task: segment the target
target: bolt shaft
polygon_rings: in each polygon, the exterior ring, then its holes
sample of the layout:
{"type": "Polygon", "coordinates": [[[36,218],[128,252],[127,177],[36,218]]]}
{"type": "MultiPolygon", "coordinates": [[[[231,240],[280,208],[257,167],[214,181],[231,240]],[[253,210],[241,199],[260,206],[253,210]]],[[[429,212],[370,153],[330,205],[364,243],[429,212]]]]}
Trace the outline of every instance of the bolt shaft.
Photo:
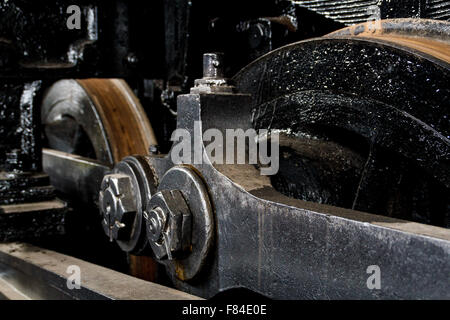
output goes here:
{"type": "Polygon", "coordinates": [[[203,77],[206,78],[212,78],[216,79],[225,77],[224,76],[223,67],[223,54],[221,53],[205,53],[203,56],[203,77]]]}

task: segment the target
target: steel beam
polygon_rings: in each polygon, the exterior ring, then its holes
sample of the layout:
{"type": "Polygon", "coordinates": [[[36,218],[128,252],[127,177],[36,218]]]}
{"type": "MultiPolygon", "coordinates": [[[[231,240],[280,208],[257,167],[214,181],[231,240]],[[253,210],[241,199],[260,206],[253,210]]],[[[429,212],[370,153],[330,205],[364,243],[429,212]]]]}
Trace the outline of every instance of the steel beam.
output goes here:
{"type": "Polygon", "coordinates": [[[53,186],[60,191],[77,197],[86,203],[93,203],[97,202],[102,179],[106,172],[111,171],[110,167],[95,160],[50,149],[43,149],[43,169],[51,178],[51,182],[53,186]],[[56,179],[51,177],[58,177],[56,179]]]}

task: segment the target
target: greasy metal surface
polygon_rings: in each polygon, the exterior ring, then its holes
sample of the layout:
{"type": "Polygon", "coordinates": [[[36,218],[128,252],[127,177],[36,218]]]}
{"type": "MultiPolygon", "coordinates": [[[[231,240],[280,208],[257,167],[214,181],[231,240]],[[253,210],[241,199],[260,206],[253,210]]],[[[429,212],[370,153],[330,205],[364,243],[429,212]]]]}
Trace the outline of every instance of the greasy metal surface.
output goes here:
{"type": "Polygon", "coordinates": [[[148,9],[155,7],[153,3],[146,4],[143,12],[136,10],[143,5],[131,4],[123,0],[117,0],[113,2],[93,0],[75,4],[80,9],[79,13],[71,7],[74,3],[67,0],[59,0],[51,2],[19,1],[3,1],[0,5],[0,19],[3,23],[0,27],[0,45],[2,52],[0,59],[0,65],[3,71],[1,77],[18,78],[36,77],[40,79],[55,79],[81,77],[124,77],[136,71],[136,59],[132,58],[136,49],[140,49],[140,54],[145,54],[149,57],[153,55],[146,45],[134,45],[137,38],[141,37],[145,24],[148,35],[148,26],[155,27],[156,23],[148,21],[148,9]],[[139,18],[129,20],[129,8],[134,9],[134,16],[139,18]],[[75,24],[77,16],[80,22],[79,26],[75,24]]]}
{"type": "Polygon", "coordinates": [[[303,1],[291,1],[301,7],[305,7],[326,17],[343,23],[348,25],[368,20],[371,16],[370,7],[375,6],[380,2],[377,0],[343,0],[339,1],[321,0],[307,0],[303,1]]]}
{"type": "MultiPolygon", "coordinates": [[[[387,44],[361,39],[328,39],[324,38],[304,41],[278,49],[249,65],[233,78],[241,92],[253,94],[256,105],[290,93],[314,90],[328,92],[332,91],[363,96],[386,104],[395,106],[398,110],[403,111],[430,125],[434,130],[441,131],[444,136],[448,136],[448,98],[449,92],[448,83],[449,73],[448,69],[404,51],[395,48],[387,44]],[[420,82],[420,91],[416,86],[420,82]],[[441,77],[434,77],[437,73],[441,77]]],[[[257,113],[254,120],[258,121],[257,113]]]]}
{"type": "Polygon", "coordinates": [[[41,148],[39,119],[37,106],[41,96],[42,81],[22,80],[4,80],[1,85],[0,102],[0,161],[2,165],[0,171],[0,241],[31,239],[52,235],[59,235],[64,233],[65,219],[67,211],[66,205],[55,198],[55,189],[50,184],[49,177],[40,172],[42,167],[41,160],[41,148]]]}
{"type": "MultiPolygon", "coordinates": [[[[292,189],[303,188],[303,182],[312,181],[309,186],[318,185],[317,190],[303,195],[300,199],[318,202],[442,226],[448,226],[448,202],[450,170],[448,162],[450,152],[448,116],[449,109],[450,83],[449,65],[444,61],[426,57],[408,48],[375,39],[349,38],[326,38],[304,41],[281,48],[259,59],[244,69],[233,79],[239,92],[253,94],[253,127],[278,129],[287,136],[306,141],[313,140],[334,143],[355,154],[331,170],[346,174],[349,161],[356,163],[365,158],[366,165],[354,167],[354,185],[346,186],[352,179],[347,178],[332,184],[312,169],[292,181],[292,189]],[[323,191],[334,195],[334,199],[324,196],[323,191]]],[[[281,180],[294,176],[292,163],[301,163],[298,159],[289,164],[290,160],[282,157],[280,174],[275,179],[281,180]]],[[[320,157],[311,158],[303,153],[303,163],[299,168],[313,168],[310,163],[316,161],[323,167],[319,170],[329,170],[320,163],[320,157]]],[[[280,182],[280,191],[289,196],[295,195],[280,182]]],[[[290,150],[285,150],[287,154],[295,154],[290,150]]]]}
{"type": "Polygon", "coordinates": [[[65,220],[68,209],[66,203],[53,197],[49,201],[35,202],[23,204],[13,204],[0,206],[0,241],[21,241],[33,239],[38,239],[45,236],[58,235],[64,234],[65,230],[65,220]]]}
{"type": "Polygon", "coordinates": [[[54,186],[48,185],[41,186],[29,187],[18,189],[10,189],[0,193],[0,204],[3,205],[15,204],[26,203],[49,200],[55,198],[55,191],[54,186]]]}
{"type": "Polygon", "coordinates": [[[449,22],[436,20],[424,19],[412,19],[405,18],[401,19],[388,19],[364,23],[341,29],[328,34],[327,36],[355,36],[386,35],[384,36],[395,35],[405,37],[426,39],[434,40],[446,43],[450,42],[450,26],[449,22]]]}
{"type": "Polygon", "coordinates": [[[95,6],[85,5],[80,8],[84,14],[80,16],[81,24],[79,29],[70,29],[66,27],[68,15],[65,14],[69,5],[67,1],[58,1],[38,3],[33,1],[3,1],[0,7],[0,17],[3,22],[0,28],[0,38],[14,49],[16,62],[24,68],[67,68],[74,67],[83,56],[84,48],[97,40],[97,19],[95,6]],[[53,45],[55,41],[59,42],[58,46],[53,45]]]}
{"type": "Polygon", "coordinates": [[[0,244],[0,297],[4,296],[17,299],[48,300],[138,300],[198,300],[199,298],[176,290],[142,280],[65,255],[23,243],[12,243],[10,244],[0,244]],[[75,266],[80,268],[81,274],[80,289],[69,289],[67,283],[74,284],[73,280],[69,278],[75,270],[68,267],[75,266]],[[18,293],[13,296],[2,290],[4,284],[18,293]]]}
{"type": "Polygon", "coordinates": [[[19,174],[3,172],[0,172],[0,192],[2,192],[11,189],[22,189],[28,187],[33,187],[37,186],[50,185],[49,175],[43,173],[27,174],[19,174]]]}
{"type": "MultiPolygon", "coordinates": [[[[253,74],[253,80],[258,81],[262,74],[266,76],[268,73],[270,77],[274,76],[274,82],[265,87],[261,88],[262,91],[266,91],[265,93],[268,97],[275,91],[278,84],[285,87],[290,86],[296,87],[296,85],[302,81],[299,79],[305,75],[305,82],[310,81],[314,85],[312,86],[319,84],[320,89],[327,91],[329,87],[332,94],[328,92],[313,92],[303,95],[297,95],[294,89],[287,94],[292,94],[291,99],[288,99],[277,101],[271,104],[267,103],[261,103],[261,108],[258,110],[267,110],[267,112],[261,112],[262,116],[258,118],[260,120],[259,127],[276,125],[276,120],[273,124],[270,114],[271,110],[270,107],[273,107],[273,110],[280,109],[283,111],[286,109],[291,109],[291,111],[286,112],[286,118],[279,121],[279,123],[285,124],[291,128],[303,128],[305,123],[309,120],[312,122],[320,121],[327,124],[332,123],[336,123],[337,126],[351,129],[365,137],[369,137],[370,142],[376,140],[376,142],[385,147],[395,149],[399,146],[403,148],[400,151],[406,154],[410,159],[417,160],[420,168],[426,168],[424,173],[421,172],[417,174],[418,170],[414,167],[411,168],[411,173],[408,177],[415,177],[415,180],[424,181],[423,183],[419,184],[413,179],[409,181],[402,180],[404,184],[410,184],[418,188],[427,189],[431,189],[427,193],[424,199],[413,198],[411,202],[410,199],[406,199],[405,203],[412,203],[413,205],[418,202],[429,203],[437,203],[440,209],[448,204],[444,201],[448,198],[446,193],[441,193],[442,189],[438,189],[437,193],[435,187],[430,186],[433,183],[424,180],[429,179],[438,180],[437,184],[448,183],[446,176],[448,177],[448,171],[446,168],[445,164],[448,159],[448,144],[442,139],[440,135],[444,135],[444,138],[448,138],[448,133],[445,128],[448,127],[447,117],[448,113],[448,109],[443,109],[436,107],[436,103],[448,101],[448,77],[445,71],[443,77],[438,67],[433,66],[434,71],[427,67],[427,63],[418,58],[415,58],[411,60],[403,54],[396,54],[395,50],[390,51],[385,49],[381,55],[384,57],[377,58],[376,56],[378,52],[377,50],[371,50],[375,47],[383,48],[383,43],[380,41],[366,52],[365,45],[357,46],[361,43],[355,42],[357,45],[352,48],[352,44],[348,42],[348,46],[344,45],[340,47],[338,46],[333,48],[329,51],[327,50],[328,46],[326,45],[314,47],[314,45],[310,46],[310,51],[306,50],[302,53],[305,59],[310,59],[319,66],[319,69],[322,68],[323,73],[317,71],[317,69],[308,69],[312,64],[299,59],[299,64],[305,65],[305,69],[298,69],[292,68],[293,73],[298,73],[294,76],[292,76],[293,81],[289,82],[283,82],[280,78],[284,77],[292,70],[288,68],[282,69],[276,65],[266,64],[267,69],[262,73],[259,70],[253,74]],[[415,108],[415,104],[423,104],[424,106],[422,112],[414,113],[413,111],[413,116],[417,116],[423,123],[421,123],[404,113],[406,110],[399,111],[393,110],[403,103],[404,105],[406,100],[406,108],[415,108]],[[395,127],[396,122],[401,123],[404,121],[407,122],[408,128],[412,131],[407,133],[401,131],[401,141],[396,142],[394,138],[392,143],[388,140],[395,137],[399,126],[395,127]],[[303,108],[307,104],[321,105],[322,100],[329,103],[323,103],[320,108],[312,110],[307,109],[293,110],[299,101],[304,101],[303,108]],[[405,84],[405,79],[395,76],[400,73],[399,70],[408,70],[413,76],[407,79],[405,84]],[[378,109],[383,110],[388,110],[387,114],[390,119],[385,123],[381,120],[376,119],[386,117],[383,112],[377,111],[378,109]],[[387,127],[387,132],[380,135],[370,131],[371,127],[376,126],[377,130],[384,131],[387,127]],[[341,64],[354,65],[353,74],[350,69],[342,68],[341,64]],[[366,69],[366,73],[363,72],[364,76],[360,76],[358,68],[365,65],[366,69]],[[371,61],[375,56],[375,63],[379,64],[379,68],[371,68],[371,61]],[[323,80],[326,73],[332,75],[332,79],[328,82],[323,80]],[[386,106],[387,101],[395,101],[395,106],[391,108],[386,106]],[[337,121],[335,121],[334,112],[344,115],[337,121]],[[411,90],[409,85],[415,82],[421,85],[411,90]],[[317,82],[311,81],[311,79],[314,77],[310,75],[317,72],[317,82]],[[342,55],[338,53],[343,51],[349,51],[352,53],[348,55],[342,55]],[[306,119],[298,121],[298,112],[306,119]],[[349,76],[341,82],[340,79],[344,74],[349,76]],[[354,99],[354,97],[360,95],[365,99],[354,99]],[[380,97],[386,100],[380,104],[378,100],[380,97]],[[336,54],[335,58],[330,59],[327,57],[334,54],[336,54]],[[330,70],[324,67],[328,62],[330,66],[330,70]],[[411,97],[407,101],[404,97],[408,95],[411,97]],[[432,83],[427,84],[427,79],[431,79],[432,83]],[[438,176],[443,169],[444,174],[442,176],[438,176]],[[361,85],[362,81],[367,81],[367,84],[361,85]],[[345,120],[352,122],[352,124],[346,124],[345,120]],[[278,69],[282,71],[282,74],[277,74],[278,69]],[[414,140],[411,142],[407,142],[410,137],[414,140]],[[387,57],[386,61],[383,65],[383,58],[387,57]],[[425,115],[430,117],[425,119],[421,117],[425,115]],[[335,66],[340,70],[331,69],[331,68],[335,66]],[[334,95],[333,92],[339,92],[339,95],[334,95]],[[352,82],[356,84],[353,86],[348,84],[352,82]],[[393,125],[393,130],[389,129],[392,123],[393,125]],[[387,96],[383,98],[383,96],[387,91],[387,96]],[[366,118],[370,119],[366,122],[363,122],[366,118]],[[402,60],[402,62],[397,62],[396,59],[402,60]],[[400,142],[407,141],[405,145],[400,142]],[[371,100],[377,100],[371,104],[371,100]],[[350,94],[345,90],[349,89],[350,94]],[[366,105],[368,110],[364,110],[366,105]],[[432,137],[434,133],[437,137],[432,137]],[[424,155],[425,160],[421,159],[424,155]],[[432,193],[433,197],[428,196],[432,193]],[[426,92],[423,95],[422,90],[426,92]],[[317,53],[313,51],[317,49],[317,53]],[[436,89],[436,93],[432,92],[436,89]],[[420,140],[424,138],[424,142],[420,140]],[[428,70],[425,73],[424,69],[428,70]],[[434,97],[435,94],[438,98],[434,97]],[[298,76],[298,79],[294,78],[298,76]],[[423,103],[429,103],[428,105],[423,103]],[[373,89],[368,89],[370,87],[373,89]],[[376,77],[380,76],[380,78],[376,77]],[[372,93],[376,92],[376,94],[372,93]],[[442,98],[442,100],[438,99],[442,98]],[[442,120],[435,120],[440,119],[442,120]]],[[[167,32],[159,32],[160,34],[164,34],[167,38],[166,44],[167,65],[168,71],[169,85],[173,83],[174,87],[170,90],[178,91],[185,89],[188,85],[189,78],[192,78],[192,70],[190,70],[191,66],[194,65],[189,57],[192,50],[192,46],[194,46],[196,51],[205,46],[209,46],[209,44],[205,45],[196,43],[189,40],[197,37],[202,40],[198,42],[207,42],[207,38],[203,38],[204,34],[200,33],[196,36],[196,33],[191,31],[190,24],[196,21],[199,16],[194,16],[196,19],[191,19],[190,11],[192,5],[190,2],[182,1],[168,1],[164,3],[166,19],[165,20],[167,24],[166,29],[167,32]]],[[[130,41],[130,33],[128,27],[133,21],[137,21],[138,19],[129,19],[128,12],[128,6],[124,5],[121,1],[114,2],[112,12],[118,13],[119,18],[118,21],[114,21],[110,24],[106,24],[114,31],[112,36],[106,29],[102,30],[102,34],[108,34],[107,38],[117,39],[113,45],[108,41],[104,41],[103,46],[108,49],[108,54],[101,54],[102,50],[93,50],[85,54],[83,58],[79,60],[80,63],[88,62],[94,66],[93,73],[97,75],[106,64],[108,70],[116,76],[123,66],[124,63],[136,66],[139,60],[137,56],[130,52],[128,52],[128,45],[130,41]],[[105,63],[94,64],[92,61],[100,61],[105,63]],[[126,60],[122,58],[126,56],[126,60]]],[[[64,23],[60,17],[57,19],[51,19],[52,15],[48,15],[49,10],[48,6],[43,9],[47,10],[47,15],[39,14],[39,17],[46,17],[40,21],[31,21],[27,19],[17,19],[22,18],[20,15],[25,15],[29,11],[33,11],[38,5],[30,3],[22,8],[23,10],[10,10],[11,8],[20,7],[17,2],[15,3],[11,1],[5,6],[0,9],[6,9],[6,12],[12,12],[14,16],[8,16],[5,21],[26,21],[23,25],[20,23],[12,24],[17,30],[12,29],[7,32],[13,33],[13,36],[19,35],[23,39],[28,39],[22,43],[27,43],[33,51],[32,50],[31,52],[34,57],[38,55],[41,57],[44,62],[51,61],[51,57],[53,57],[55,52],[46,52],[45,47],[46,42],[54,43],[58,43],[57,38],[65,38],[63,37],[52,37],[53,33],[61,29],[53,28],[55,24],[59,25],[60,22],[64,23]],[[44,38],[44,50],[42,50],[36,38],[44,37],[48,34],[48,38],[44,38]],[[43,29],[35,27],[38,24],[43,24],[45,28],[43,29]],[[23,30],[20,28],[27,26],[28,30],[23,30]],[[45,32],[46,29],[50,29],[50,32],[45,32]],[[38,50],[39,52],[34,51],[34,50],[38,50]]],[[[382,1],[386,8],[397,9],[386,13],[388,15],[400,15],[405,16],[418,15],[423,16],[432,6],[437,9],[433,12],[439,12],[444,15],[446,14],[445,7],[448,5],[442,1],[428,1],[429,7],[423,6],[424,2],[415,2],[410,6],[412,2],[408,1],[397,2],[395,1],[382,1]],[[415,5],[419,3],[419,6],[415,5]]],[[[364,174],[364,177],[371,176],[370,172],[374,172],[374,175],[380,176],[380,173],[386,173],[379,171],[381,167],[384,167],[385,163],[377,164],[379,159],[373,159],[374,155],[381,153],[376,147],[370,149],[369,156],[360,158],[366,160],[367,158],[367,164],[364,168],[364,172],[370,174],[364,174]],[[376,164],[372,166],[372,162],[376,164]],[[371,161],[376,160],[378,161],[371,161]]],[[[14,63],[17,58],[22,58],[18,55],[12,54],[11,41],[2,39],[1,46],[2,51],[5,50],[6,59],[1,58],[0,64],[3,65],[5,60],[8,68],[15,67],[14,63]]],[[[69,137],[76,137],[79,133],[82,137],[83,132],[69,119],[66,121],[60,123],[59,129],[63,128],[67,132],[69,137]],[[66,123],[69,126],[65,127],[66,123]]],[[[339,162],[337,166],[342,167],[345,172],[345,164],[350,157],[352,161],[357,162],[361,159],[358,158],[359,154],[355,154],[354,150],[350,150],[347,154],[351,156],[345,156],[341,162],[339,162]]],[[[372,194],[370,183],[368,183],[363,179],[361,179],[361,191],[364,187],[364,192],[357,192],[356,200],[363,198],[364,193],[369,195],[372,194]]],[[[266,5],[261,5],[264,9],[260,11],[259,5],[252,7],[250,16],[253,18],[257,18],[262,16],[266,16],[266,12],[271,10],[266,10],[267,6],[266,5]]],[[[271,198],[274,201],[283,201],[288,202],[292,200],[279,197],[272,197],[274,195],[265,191],[257,194],[261,197],[271,198]]],[[[47,77],[49,75],[55,77],[60,78],[65,74],[63,71],[53,72],[47,70],[39,74],[43,77],[47,77]]],[[[56,54],[63,60],[67,57],[66,46],[65,47],[61,41],[62,46],[55,46],[59,49],[63,48],[64,49],[56,54]]],[[[399,179],[403,177],[402,170],[397,168],[396,174],[392,174],[392,181],[399,181],[399,179]]],[[[151,33],[158,33],[146,24],[142,22],[142,30],[151,33]]],[[[197,25],[197,29],[204,30],[209,29],[209,25],[204,24],[202,19],[197,20],[203,22],[197,25]]],[[[230,37],[229,34],[225,33],[228,37],[232,39],[231,49],[230,51],[236,51],[235,48],[241,46],[236,46],[235,37],[230,37]]],[[[154,44],[153,41],[148,41],[148,46],[152,49],[149,51],[156,51],[153,47],[163,47],[161,42],[159,46],[154,44]]],[[[232,28],[236,29],[236,20],[248,20],[247,14],[243,14],[244,18],[234,19],[233,20],[232,28]]],[[[160,67],[155,65],[159,63],[148,63],[147,68],[144,72],[148,72],[149,69],[159,68],[160,67]]],[[[421,215],[428,208],[423,208],[419,206],[415,208],[415,212],[421,215]]],[[[361,205],[361,201],[354,201],[350,204],[357,209],[361,205]]],[[[107,113],[115,114],[115,119],[120,119],[120,112],[108,111],[107,113]]],[[[211,29],[215,28],[213,25],[215,22],[218,26],[220,23],[220,19],[213,19],[211,25],[211,29]]],[[[217,43],[219,43],[224,42],[224,37],[217,37],[214,33],[217,43]]],[[[114,132],[120,132],[120,127],[113,124],[112,127],[114,132]]],[[[65,6],[65,2],[59,1],[55,4],[61,8],[65,6]]],[[[144,10],[138,10],[142,7],[135,8],[135,10],[144,12],[151,11],[147,6],[144,10]]],[[[135,41],[137,38],[137,42],[142,43],[142,38],[140,38],[135,33],[135,41]]],[[[359,171],[363,167],[358,164],[359,165],[351,168],[359,171]]],[[[352,11],[351,6],[345,6],[344,11],[352,11]]],[[[308,25],[300,25],[300,30],[310,27],[308,25]]],[[[243,59],[236,62],[233,62],[236,66],[246,59],[242,58],[243,59]]],[[[102,94],[96,94],[95,92],[91,92],[91,96],[102,96],[102,94]]],[[[111,164],[120,160],[114,158],[112,161],[106,162],[111,164]]],[[[108,139],[105,139],[101,134],[96,137],[99,137],[108,143],[108,139]]],[[[313,207],[312,211],[317,210],[322,210],[322,207],[313,207]]],[[[322,153],[332,149],[320,148],[322,153]]],[[[12,73],[15,77],[21,73],[16,73],[14,68],[12,73]]],[[[131,140],[122,146],[125,148],[132,142],[131,140]]],[[[374,203],[364,203],[367,207],[371,207],[374,203]]],[[[348,227],[344,232],[351,232],[351,227],[347,226],[348,227]]],[[[150,21],[159,20],[155,18],[156,19],[140,19],[142,20],[150,21]]],[[[141,149],[140,151],[135,153],[147,154],[147,149],[143,153],[141,149]]],[[[245,184],[250,184],[248,180],[241,183],[241,186],[245,184]]],[[[423,271],[418,266],[415,270],[419,272],[418,273],[423,271]]],[[[100,11],[99,17],[105,14],[105,11],[100,11]]],[[[154,16],[163,16],[165,15],[160,12],[154,16]]],[[[249,219],[248,223],[255,223],[255,220],[249,219]]],[[[96,148],[101,142],[96,143],[92,141],[96,148]]],[[[406,206],[402,209],[409,211],[409,207],[406,206]]],[[[240,114],[241,110],[235,110],[236,114],[240,114]]],[[[118,137],[121,138],[128,139],[127,135],[123,135],[123,137],[118,137]]],[[[258,207],[256,206],[248,210],[256,210],[258,207]]],[[[230,6],[228,2],[225,5],[233,8],[234,11],[234,6],[230,6]]],[[[380,202],[378,199],[373,199],[375,203],[380,202]]],[[[215,280],[212,280],[211,286],[214,286],[215,280]]],[[[231,214],[234,213],[231,209],[227,213],[231,214]]],[[[322,236],[329,236],[326,231],[322,236]]],[[[311,286],[317,285],[317,282],[312,281],[313,285],[311,286]]],[[[271,82],[265,78],[263,82],[267,80],[266,84],[271,82]]],[[[402,225],[406,225],[403,221],[398,223],[402,225]]],[[[291,225],[284,225],[283,227],[289,228],[291,225]]],[[[321,246],[327,245],[327,242],[323,242],[321,246]]],[[[288,259],[284,259],[285,264],[289,262],[288,259]]],[[[105,101],[109,98],[101,98],[101,100],[105,101]]],[[[112,159],[114,155],[110,155],[108,159],[112,159]]],[[[388,190],[388,188],[382,188],[378,190],[388,190]]],[[[228,231],[236,225],[232,224],[228,231]]],[[[240,283],[239,279],[232,283],[240,283]]],[[[315,29],[317,25],[314,25],[310,28],[315,29]]],[[[306,151],[305,150],[304,146],[302,146],[302,152],[306,151]]],[[[227,197],[226,193],[219,196],[227,197]]],[[[249,35],[253,35],[256,33],[252,31],[249,35]]],[[[266,207],[259,207],[261,210],[267,208],[266,207]]],[[[270,234],[271,229],[265,230],[270,234]]],[[[239,56],[241,54],[240,50],[237,50],[239,56]]],[[[53,65],[59,68],[64,66],[53,65]]],[[[146,33],[145,36],[154,39],[154,37],[149,37],[146,33]]],[[[281,244],[283,241],[282,234],[281,236],[281,244]]],[[[214,196],[219,197],[218,192],[214,196]]],[[[422,219],[432,220],[426,217],[422,219]]],[[[291,239],[296,240],[295,235],[291,239]]],[[[305,237],[300,239],[303,240],[308,239],[305,237]]],[[[105,121],[104,119],[100,119],[100,122],[105,121]]],[[[68,33],[64,29],[64,34],[68,33]]],[[[441,65],[445,69],[446,65],[441,65]]],[[[274,95],[274,99],[279,97],[274,95]]],[[[409,109],[405,112],[409,114],[409,109]]],[[[370,182],[374,180],[366,179],[370,182]]],[[[11,24],[7,23],[8,28],[11,24]]],[[[252,40],[249,44],[253,45],[252,40]]],[[[231,194],[228,198],[232,199],[231,194]]],[[[409,232],[408,227],[405,231],[409,232]]],[[[149,17],[144,14],[143,17],[149,17]]],[[[239,202],[236,206],[241,205],[239,202]]],[[[301,22],[305,20],[299,19],[301,22]]],[[[271,38],[270,44],[272,44],[272,40],[271,38]]],[[[333,47],[333,43],[329,46],[333,47]]],[[[33,66],[33,64],[29,64],[29,66],[33,66]]],[[[403,104],[400,108],[404,108],[403,104]]],[[[356,143],[360,143],[359,139],[356,143]]],[[[375,144],[371,143],[371,147],[375,144]]],[[[240,172],[239,168],[236,172],[240,172]]],[[[259,219],[258,223],[262,223],[259,219]]],[[[336,240],[331,238],[328,240],[336,240]]],[[[263,246],[261,250],[265,250],[263,246]]],[[[306,256],[304,260],[308,260],[306,256]]],[[[209,14],[207,19],[210,19],[209,14]]],[[[142,69],[138,68],[139,72],[142,69]]],[[[90,122],[95,124],[95,121],[90,122]]],[[[277,39],[275,36],[273,40],[277,39]]],[[[141,50],[141,57],[143,56],[141,50]]],[[[284,63],[282,60],[280,64],[284,63]]],[[[28,18],[29,14],[25,17],[28,18]]],[[[65,41],[70,39],[66,38],[65,41]]],[[[316,144],[313,148],[317,147],[316,144]]],[[[213,5],[208,7],[214,7],[213,5]]],[[[270,20],[274,22],[274,19],[270,20]]],[[[306,31],[305,34],[309,34],[306,31]]],[[[34,66],[38,66],[35,63],[34,66]]],[[[15,130],[11,130],[12,133],[15,130]]],[[[94,150],[88,150],[89,152],[94,150]]],[[[235,175],[239,177],[239,174],[235,175]]],[[[428,224],[431,221],[427,221],[428,224]]],[[[261,229],[265,229],[262,226],[261,229]]],[[[304,229],[303,232],[307,232],[304,229]]],[[[384,244],[380,244],[381,247],[384,244]]],[[[356,252],[358,250],[352,250],[356,252]]],[[[253,282],[250,279],[249,282],[253,282]]],[[[4,11],[1,12],[3,15],[4,11]]],[[[249,231],[254,231],[253,229],[249,231]]],[[[263,238],[262,242],[264,242],[263,238]]],[[[277,253],[281,255],[283,254],[277,253]]]]}
{"type": "Polygon", "coordinates": [[[42,84],[42,81],[32,81],[28,82],[18,81],[3,81],[0,85],[0,160],[3,170],[20,172],[37,171],[41,170],[40,155],[40,142],[37,138],[40,133],[38,112],[36,106],[37,102],[36,99],[42,84]]]}
{"type": "Polygon", "coordinates": [[[400,45],[402,49],[408,48],[412,49],[416,53],[422,53],[440,60],[450,63],[450,22],[422,19],[395,19],[391,20],[385,20],[365,23],[339,30],[326,36],[336,38],[353,36],[371,39],[378,41],[385,41],[395,45],[400,45]]]}
{"type": "Polygon", "coordinates": [[[379,0],[342,0],[338,1],[332,0],[291,0],[291,2],[298,5],[309,9],[336,21],[349,25],[364,22],[373,19],[373,14],[378,14],[380,18],[384,19],[393,18],[422,18],[450,20],[450,2],[445,0],[405,0],[401,1],[379,0]]]}
{"type": "Polygon", "coordinates": [[[98,200],[98,194],[103,176],[112,169],[108,166],[92,159],[87,158],[55,150],[43,148],[43,170],[51,177],[51,184],[58,190],[66,194],[71,195],[76,194],[78,199],[88,204],[95,204],[98,200]]]}
{"type": "Polygon", "coordinates": [[[55,191],[54,187],[50,185],[49,177],[42,173],[13,173],[0,171],[0,205],[16,204],[38,202],[55,199],[55,191]]]}
{"type": "MultiPolygon", "coordinates": [[[[209,164],[194,165],[208,187],[209,195],[214,206],[216,229],[216,239],[214,249],[202,274],[195,282],[174,281],[179,288],[207,298],[222,290],[243,287],[273,298],[286,299],[394,299],[417,298],[423,299],[450,298],[448,275],[450,271],[450,231],[442,228],[433,227],[355,211],[305,202],[285,197],[263,182],[251,184],[254,188],[245,190],[243,186],[247,180],[260,181],[261,177],[258,170],[250,166],[236,166],[235,174],[228,177],[209,164]],[[366,283],[368,276],[366,269],[373,264],[381,268],[382,290],[368,290],[366,283]]],[[[202,131],[212,128],[222,128],[224,121],[235,121],[238,127],[244,129],[252,127],[251,105],[237,102],[237,98],[230,95],[216,95],[185,95],[180,97],[178,108],[180,113],[178,127],[187,129],[193,134],[194,121],[203,121],[202,131]]],[[[169,159],[150,158],[159,177],[171,166],[169,159]]]]}

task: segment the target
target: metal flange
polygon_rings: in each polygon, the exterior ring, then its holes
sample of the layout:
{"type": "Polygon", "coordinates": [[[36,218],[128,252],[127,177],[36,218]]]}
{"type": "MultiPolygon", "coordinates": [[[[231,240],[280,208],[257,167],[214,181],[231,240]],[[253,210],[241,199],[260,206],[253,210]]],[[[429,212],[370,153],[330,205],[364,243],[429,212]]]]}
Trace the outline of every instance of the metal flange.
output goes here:
{"type": "Polygon", "coordinates": [[[111,241],[115,240],[121,249],[126,252],[134,254],[139,254],[143,252],[147,245],[147,239],[145,229],[145,224],[142,220],[143,209],[147,201],[156,190],[156,183],[150,166],[143,156],[135,156],[133,157],[128,157],[116,165],[112,173],[105,176],[103,180],[99,198],[99,204],[101,213],[103,217],[102,223],[105,233],[110,237],[111,241]]]}
{"type": "Polygon", "coordinates": [[[212,209],[208,193],[200,177],[193,171],[186,167],[174,167],[165,174],[158,188],[158,193],[148,203],[144,215],[147,225],[147,237],[158,260],[166,265],[167,271],[172,275],[183,281],[192,280],[201,270],[213,244],[214,228],[214,221],[212,209]],[[174,252],[183,254],[170,257],[174,252]],[[186,249],[186,243],[191,244],[186,249]],[[187,235],[191,238],[186,239],[187,235]]]}

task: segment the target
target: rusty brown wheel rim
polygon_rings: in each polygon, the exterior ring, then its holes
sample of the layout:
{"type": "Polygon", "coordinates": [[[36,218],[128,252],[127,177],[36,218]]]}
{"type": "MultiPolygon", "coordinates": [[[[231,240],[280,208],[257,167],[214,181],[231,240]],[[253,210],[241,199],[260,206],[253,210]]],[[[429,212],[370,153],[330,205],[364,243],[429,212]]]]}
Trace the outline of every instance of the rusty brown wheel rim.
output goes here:
{"type": "Polygon", "coordinates": [[[127,156],[135,154],[147,155],[150,145],[157,144],[153,130],[142,106],[139,101],[124,80],[118,79],[85,79],[87,80],[76,80],[84,89],[94,104],[98,112],[107,135],[114,161],[117,162],[127,156]]]}
{"type": "Polygon", "coordinates": [[[344,28],[327,35],[324,37],[331,38],[335,38],[350,37],[363,38],[367,40],[377,41],[399,46],[403,49],[408,49],[417,54],[422,54],[426,57],[447,63],[450,63],[450,22],[444,21],[424,19],[389,19],[387,20],[382,20],[367,22],[344,28]]]}

